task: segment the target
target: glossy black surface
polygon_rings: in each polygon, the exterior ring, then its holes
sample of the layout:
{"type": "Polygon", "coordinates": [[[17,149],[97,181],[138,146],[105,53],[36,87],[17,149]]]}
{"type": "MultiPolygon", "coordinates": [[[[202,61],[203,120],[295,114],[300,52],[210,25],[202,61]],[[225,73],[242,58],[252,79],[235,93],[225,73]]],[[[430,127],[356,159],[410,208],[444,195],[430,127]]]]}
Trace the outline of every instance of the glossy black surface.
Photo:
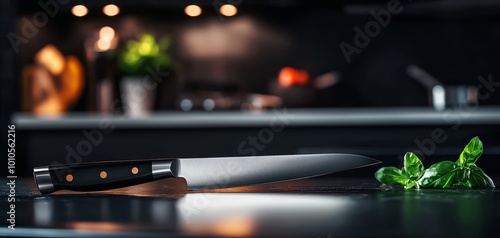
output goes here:
{"type": "MultiPolygon", "coordinates": [[[[237,236],[281,236],[332,237],[344,236],[397,237],[471,237],[492,236],[498,229],[495,222],[499,220],[500,200],[498,189],[486,190],[462,190],[458,189],[436,190],[424,190],[382,189],[374,178],[356,179],[327,176],[318,178],[247,187],[187,193],[184,180],[173,178],[122,189],[81,194],[74,192],[63,191],[44,196],[37,191],[31,179],[17,179],[16,231],[7,230],[5,218],[1,221],[0,235],[32,237],[87,237],[102,236],[131,237],[237,236]]],[[[0,208],[7,209],[7,192],[6,181],[2,179],[0,208]]],[[[498,178],[494,178],[496,184],[500,182],[498,178]]]]}

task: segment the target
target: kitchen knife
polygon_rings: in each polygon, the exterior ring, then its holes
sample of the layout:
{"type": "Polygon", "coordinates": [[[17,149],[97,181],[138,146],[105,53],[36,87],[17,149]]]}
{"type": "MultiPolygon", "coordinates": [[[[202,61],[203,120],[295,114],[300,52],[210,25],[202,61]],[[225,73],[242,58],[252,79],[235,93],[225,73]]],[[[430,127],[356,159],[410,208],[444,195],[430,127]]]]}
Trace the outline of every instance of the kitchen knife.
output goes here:
{"type": "Polygon", "coordinates": [[[364,156],[349,154],[301,154],[297,155],[286,155],[238,157],[190,158],[103,162],[59,165],[53,165],[34,168],[34,178],[41,193],[49,193],[57,190],[90,191],[104,190],[129,186],[152,181],[169,177],[181,177],[185,179],[189,190],[195,190],[232,187],[281,181],[312,177],[376,164],[381,162],[364,156]]]}

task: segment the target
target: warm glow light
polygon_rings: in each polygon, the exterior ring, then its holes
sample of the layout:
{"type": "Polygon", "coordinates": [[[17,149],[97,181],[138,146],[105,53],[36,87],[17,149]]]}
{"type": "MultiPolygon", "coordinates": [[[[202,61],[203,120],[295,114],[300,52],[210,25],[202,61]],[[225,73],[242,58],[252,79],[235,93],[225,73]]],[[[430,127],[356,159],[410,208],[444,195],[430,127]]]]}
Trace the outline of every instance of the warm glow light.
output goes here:
{"type": "Polygon", "coordinates": [[[55,116],[60,115],[64,113],[64,103],[59,99],[53,95],[50,95],[47,99],[38,105],[34,106],[33,111],[34,114],[44,116],[55,116]]]}
{"type": "Polygon", "coordinates": [[[103,52],[109,50],[111,47],[111,41],[101,38],[96,43],[95,47],[97,52],[103,52]]]}
{"type": "Polygon", "coordinates": [[[239,237],[247,236],[251,236],[255,231],[255,221],[251,217],[236,216],[229,217],[222,219],[213,226],[213,231],[216,236],[239,237]]]}
{"type": "Polygon", "coordinates": [[[65,63],[66,61],[64,56],[55,46],[51,45],[48,45],[44,47],[35,55],[35,62],[46,67],[50,73],[56,76],[59,76],[63,71],[65,67],[65,63]]]}
{"type": "Polygon", "coordinates": [[[105,26],[101,28],[99,32],[99,37],[105,40],[110,41],[114,38],[115,33],[114,29],[108,26],[105,26]]]}
{"type": "Polygon", "coordinates": [[[295,85],[304,86],[308,84],[309,82],[309,76],[307,72],[303,70],[298,70],[291,67],[284,67],[280,72],[278,76],[278,81],[281,87],[290,87],[295,85]]]}
{"type": "Polygon", "coordinates": [[[73,15],[77,16],[78,17],[82,17],[86,15],[87,15],[88,11],[88,9],[83,5],[76,5],[72,8],[71,12],[72,10],[73,15]]]}
{"type": "Polygon", "coordinates": [[[103,26],[99,31],[99,38],[97,42],[95,44],[95,50],[98,52],[102,52],[110,50],[111,48],[115,48],[116,44],[115,34],[115,30],[112,28],[108,26],[103,26]]]}
{"type": "Polygon", "coordinates": [[[237,14],[237,8],[234,6],[230,4],[226,4],[222,6],[221,6],[219,10],[222,15],[230,17],[231,16],[233,16],[237,14]]]}
{"type": "Polygon", "coordinates": [[[201,15],[202,11],[202,10],[199,6],[195,5],[189,5],[185,8],[185,12],[188,16],[195,17],[201,15]]]}
{"type": "Polygon", "coordinates": [[[124,227],[122,224],[110,222],[81,222],[77,221],[79,222],[72,222],[68,223],[68,226],[74,229],[79,230],[88,230],[107,231],[119,231],[124,229],[124,227]]]}
{"type": "Polygon", "coordinates": [[[108,16],[114,16],[118,15],[120,11],[119,7],[113,4],[108,4],[110,5],[106,5],[103,9],[104,14],[108,16]]]}

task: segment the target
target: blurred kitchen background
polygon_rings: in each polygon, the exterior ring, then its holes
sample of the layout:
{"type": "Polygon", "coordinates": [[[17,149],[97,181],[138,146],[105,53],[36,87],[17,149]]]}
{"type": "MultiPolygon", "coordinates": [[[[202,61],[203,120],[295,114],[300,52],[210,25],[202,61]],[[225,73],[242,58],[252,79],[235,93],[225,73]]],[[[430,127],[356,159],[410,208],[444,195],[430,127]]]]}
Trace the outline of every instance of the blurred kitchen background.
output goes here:
{"type": "MultiPolygon", "coordinates": [[[[29,174],[33,166],[69,162],[170,157],[194,157],[336,152],[364,154],[398,167],[401,157],[406,151],[414,151],[421,155],[426,166],[437,160],[446,159],[455,160],[469,140],[477,134],[485,143],[485,153],[480,161],[487,173],[500,174],[500,72],[500,1],[491,0],[399,1],[358,0],[318,1],[292,0],[101,0],[97,1],[39,0],[14,1],[2,0],[0,8],[2,44],[1,82],[2,124],[14,123],[17,128],[17,163],[22,174],[29,174]]],[[[345,172],[346,176],[370,175],[376,168],[345,172]]]]}

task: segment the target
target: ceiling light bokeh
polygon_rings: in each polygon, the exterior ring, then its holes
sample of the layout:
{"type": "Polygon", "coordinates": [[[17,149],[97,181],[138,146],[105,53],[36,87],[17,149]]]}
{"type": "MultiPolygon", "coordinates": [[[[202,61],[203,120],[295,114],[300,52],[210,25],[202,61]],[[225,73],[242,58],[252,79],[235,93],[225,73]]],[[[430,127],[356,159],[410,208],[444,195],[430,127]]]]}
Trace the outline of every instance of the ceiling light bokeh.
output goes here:
{"type": "Polygon", "coordinates": [[[196,17],[202,14],[202,10],[199,6],[195,5],[187,5],[185,9],[185,14],[192,17],[196,17]]]}
{"type": "Polygon", "coordinates": [[[101,28],[99,32],[99,37],[106,40],[110,41],[114,38],[115,34],[115,30],[112,28],[108,26],[105,26],[101,28]]]}
{"type": "Polygon", "coordinates": [[[99,31],[99,38],[94,45],[97,52],[103,52],[107,51],[116,47],[117,39],[115,39],[115,30],[111,27],[107,26],[103,26],[99,31]]]}
{"type": "Polygon", "coordinates": [[[109,4],[105,6],[104,5],[103,12],[104,14],[108,16],[114,16],[118,15],[120,11],[119,7],[113,4],[109,4]]]}
{"type": "Polygon", "coordinates": [[[75,5],[72,9],[71,11],[73,15],[77,16],[78,17],[82,17],[88,14],[88,8],[83,5],[75,5]]]}
{"type": "Polygon", "coordinates": [[[230,17],[236,15],[238,11],[236,7],[234,5],[228,4],[224,4],[226,5],[222,5],[219,10],[222,15],[230,17]]]}
{"type": "Polygon", "coordinates": [[[98,52],[104,52],[110,50],[112,45],[111,46],[111,41],[107,41],[107,40],[100,38],[95,44],[95,50],[98,52]]]}

